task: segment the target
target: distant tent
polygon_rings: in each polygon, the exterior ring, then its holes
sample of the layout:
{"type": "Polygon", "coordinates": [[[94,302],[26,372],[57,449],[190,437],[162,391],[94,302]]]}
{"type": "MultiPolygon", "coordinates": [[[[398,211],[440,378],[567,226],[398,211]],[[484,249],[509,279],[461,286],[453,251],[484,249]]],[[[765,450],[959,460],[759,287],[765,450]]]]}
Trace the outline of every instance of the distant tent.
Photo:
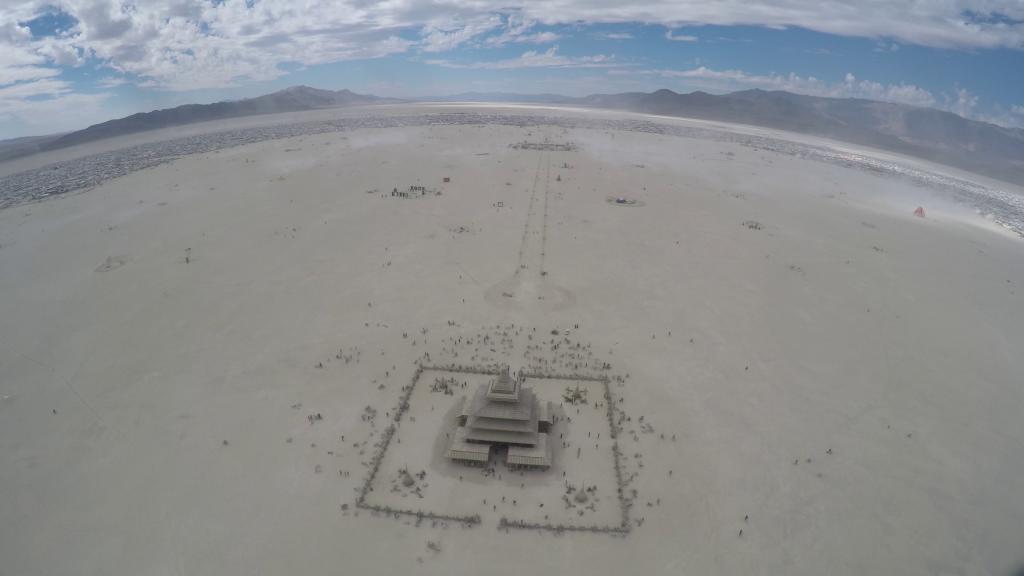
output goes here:
{"type": "Polygon", "coordinates": [[[925,217],[925,212],[923,208],[924,207],[919,206],[914,210],[913,214],[918,217],[923,218],[925,217]]]}

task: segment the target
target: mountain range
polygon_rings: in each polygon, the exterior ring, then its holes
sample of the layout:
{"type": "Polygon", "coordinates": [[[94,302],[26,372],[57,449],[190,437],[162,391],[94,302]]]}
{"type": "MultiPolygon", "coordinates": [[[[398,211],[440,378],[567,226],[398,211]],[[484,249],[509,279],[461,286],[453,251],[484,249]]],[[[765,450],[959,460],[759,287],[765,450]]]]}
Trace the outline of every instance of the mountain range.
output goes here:
{"type": "Polygon", "coordinates": [[[193,123],[255,115],[310,110],[320,108],[394,102],[398,100],[358,94],[347,90],[334,91],[317,89],[305,86],[296,86],[262,96],[234,101],[225,101],[208,104],[191,104],[144,113],[140,113],[90,126],[84,129],[63,135],[43,145],[44,150],[56,149],[96,140],[156,129],[193,123]]]}
{"type": "Polygon", "coordinates": [[[971,120],[952,113],[935,109],[861,99],[815,97],[780,91],[749,90],[720,95],[698,92],[679,94],[666,89],[650,93],[629,93],[587,96],[571,103],[577,105],[754,125],[823,137],[905,154],[1005,180],[1020,182],[1024,177],[1024,130],[971,120]]]}
{"type": "MultiPolygon", "coordinates": [[[[815,97],[780,91],[749,90],[717,95],[698,91],[683,94],[663,89],[651,93],[635,92],[570,97],[552,94],[468,93],[418,100],[437,101],[521,102],[600,108],[755,125],[828,138],[905,154],[1013,182],[1024,181],[1024,130],[1004,127],[965,118],[947,111],[861,99],[815,97]]],[[[331,107],[404,102],[397,99],[358,94],[347,90],[331,91],[302,86],[296,86],[255,98],[206,104],[193,104],[138,114],[97,124],[78,131],[46,137],[24,138],[0,142],[0,160],[126,134],[198,122],[260,114],[308,110],[331,107]]]]}

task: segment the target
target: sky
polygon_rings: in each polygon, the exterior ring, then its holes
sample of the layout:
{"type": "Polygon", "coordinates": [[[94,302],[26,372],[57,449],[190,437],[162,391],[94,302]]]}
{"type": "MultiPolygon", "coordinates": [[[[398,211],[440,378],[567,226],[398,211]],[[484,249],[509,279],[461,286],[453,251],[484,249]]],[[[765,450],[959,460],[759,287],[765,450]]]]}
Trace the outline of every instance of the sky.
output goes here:
{"type": "Polygon", "coordinates": [[[1024,128],[1024,0],[638,0],[551,0],[526,2],[511,0],[71,0],[0,0],[0,139],[68,131],[113,118],[183,104],[245,98],[299,84],[397,97],[422,97],[475,92],[586,94],[665,89],[719,93],[755,88],[834,97],[858,97],[937,108],[1004,126],[1024,128]]]}

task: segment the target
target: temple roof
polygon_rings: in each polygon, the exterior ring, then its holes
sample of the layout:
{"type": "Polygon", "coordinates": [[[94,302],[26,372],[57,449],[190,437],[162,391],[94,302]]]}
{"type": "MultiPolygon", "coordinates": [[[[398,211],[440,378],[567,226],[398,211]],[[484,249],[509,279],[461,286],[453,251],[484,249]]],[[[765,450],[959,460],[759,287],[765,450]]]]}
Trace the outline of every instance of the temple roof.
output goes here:
{"type": "Polygon", "coordinates": [[[507,369],[489,382],[487,389],[487,396],[490,400],[502,402],[519,402],[520,384],[519,380],[511,377],[507,369]]]}
{"type": "Polygon", "coordinates": [[[548,439],[548,435],[544,433],[539,433],[537,442],[531,446],[510,446],[507,453],[506,462],[512,465],[541,467],[546,468],[550,466],[552,461],[551,448],[548,439]]]}
{"type": "Polygon", "coordinates": [[[467,429],[460,427],[455,430],[447,455],[448,458],[470,461],[481,462],[488,462],[490,453],[490,446],[486,444],[473,443],[465,441],[467,429]]]}
{"type": "Polygon", "coordinates": [[[488,397],[489,386],[481,386],[474,395],[470,403],[468,413],[471,420],[476,417],[503,419],[508,420],[530,420],[533,416],[536,400],[532,390],[526,388],[519,391],[517,402],[495,401],[488,397]]]}
{"type": "Polygon", "coordinates": [[[495,430],[515,432],[528,432],[536,430],[537,421],[531,418],[530,420],[510,420],[494,418],[478,417],[474,417],[467,421],[467,426],[474,429],[480,429],[495,430]]]}
{"type": "Polygon", "coordinates": [[[478,442],[498,443],[524,445],[528,446],[536,444],[539,433],[535,430],[524,432],[515,432],[495,430],[468,428],[463,428],[467,431],[465,435],[466,440],[478,442]]]}

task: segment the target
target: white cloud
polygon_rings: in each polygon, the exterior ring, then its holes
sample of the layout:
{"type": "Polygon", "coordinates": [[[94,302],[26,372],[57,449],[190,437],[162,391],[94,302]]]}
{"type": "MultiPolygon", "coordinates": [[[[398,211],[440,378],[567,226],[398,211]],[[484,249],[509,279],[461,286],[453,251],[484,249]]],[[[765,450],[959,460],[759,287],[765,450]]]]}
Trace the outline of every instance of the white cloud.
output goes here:
{"type": "Polygon", "coordinates": [[[493,47],[509,44],[549,44],[560,39],[561,35],[552,31],[530,32],[537,25],[536,21],[523,19],[520,15],[514,13],[506,17],[505,30],[500,34],[486,38],[483,44],[493,47]]]}
{"type": "Polygon", "coordinates": [[[79,21],[79,28],[86,36],[95,41],[100,41],[118,38],[131,30],[133,26],[133,20],[127,7],[117,2],[107,1],[92,1],[94,2],[77,3],[77,9],[74,13],[79,21]]]}
{"type": "Polygon", "coordinates": [[[0,85],[58,75],[60,70],[47,66],[47,57],[31,47],[31,33],[27,27],[21,25],[16,21],[3,22],[3,15],[0,15],[0,85]]]}
{"type": "Polygon", "coordinates": [[[478,69],[502,69],[570,67],[581,68],[602,68],[616,65],[613,56],[599,55],[576,57],[563,56],[558,54],[558,46],[553,46],[544,52],[530,51],[525,52],[516,58],[492,61],[480,61],[465,63],[454,62],[440,59],[428,60],[428,64],[436,65],[451,68],[478,69]]]}
{"type": "Polygon", "coordinates": [[[467,22],[450,23],[443,27],[432,25],[424,28],[422,50],[426,52],[440,52],[450,50],[472,39],[502,26],[501,18],[496,15],[492,15],[467,22]]]}
{"type": "Polygon", "coordinates": [[[501,22],[498,16],[476,15],[444,21],[396,19],[397,13],[384,9],[361,7],[359,2],[338,5],[327,0],[309,0],[300,7],[294,1],[266,0],[248,6],[244,0],[227,0],[219,4],[201,0],[131,3],[120,0],[55,0],[47,3],[26,1],[0,11],[0,70],[23,65],[74,67],[91,58],[148,86],[169,90],[186,90],[234,86],[249,81],[268,80],[284,75],[283,64],[306,66],[349,59],[373,58],[407,51],[413,46],[439,50],[453,47],[501,22]],[[75,19],[76,24],[61,34],[35,38],[21,23],[57,8],[75,19]],[[401,37],[420,31],[421,41],[401,37]]]}
{"type": "Polygon", "coordinates": [[[67,44],[57,39],[49,38],[35,43],[35,53],[55,65],[62,67],[77,67],[84,63],[83,50],[79,47],[67,44]]]}
{"type": "Polygon", "coordinates": [[[29,132],[51,131],[63,121],[74,121],[88,111],[93,104],[99,101],[94,95],[73,95],[71,84],[56,77],[60,75],[60,69],[48,64],[48,59],[57,65],[59,61],[67,61],[58,53],[48,53],[49,44],[43,43],[33,46],[30,29],[19,24],[15,18],[31,18],[32,9],[4,13],[0,18],[0,123],[17,123],[29,132]],[[3,17],[10,17],[11,21],[3,22],[3,17]]]}
{"type": "Polygon", "coordinates": [[[24,99],[43,96],[52,96],[66,93],[71,91],[71,86],[67,81],[49,78],[25,82],[18,83],[0,88],[0,101],[7,102],[11,102],[18,99],[24,99]]]}
{"type": "MultiPolygon", "coordinates": [[[[851,7],[846,0],[722,0],[712,3],[701,0],[642,0],[618,3],[571,0],[528,2],[521,0],[446,0],[443,13],[434,0],[391,0],[379,3],[360,0],[259,0],[132,2],[125,0],[8,0],[0,14],[0,65],[78,66],[86,57],[95,57],[115,70],[138,77],[150,85],[172,90],[222,87],[282,76],[284,64],[312,65],[341,60],[378,57],[416,49],[429,53],[441,53],[471,42],[498,45],[509,43],[547,44],[559,40],[557,31],[534,31],[537,26],[640,22],[665,24],[670,40],[694,41],[698,38],[670,31],[677,26],[718,25],[753,25],[777,28],[793,26],[834,34],[875,38],[890,50],[900,43],[963,48],[1024,47],[1024,4],[1017,0],[958,0],[954,2],[888,2],[869,0],[870,6],[851,7]],[[27,28],[18,24],[50,9],[53,5],[76,19],[78,24],[57,37],[33,40],[27,28]]],[[[606,38],[625,39],[629,33],[608,33],[606,38]]]]}
{"type": "Polygon", "coordinates": [[[497,36],[493,36],[485,40],[485,44],[489,46],[500,46],[508,44],[549,44],[560,39],[561,35],[548,31],[529,34],[511,34],[507,32],[497,36]]]}
{"type": "Polygon", "coordinates": [[[548,44],[558,40],[562,37],[559,34],[548,31],[519,36],[517,42],[521,43],[544,44],[548,44]]]}
{"type": "Polygon", "coordinates": [[[36,80],[56,76],[60,73],[57,69],[34,66],[16,66],[0,68],[0,86],[31,80],[36,80]]]}
{"type": "Polygon", "coordinates": [[[978,102],[978,97],[966,89],[960,88],[956,90],[954,96],[945,96],[945,108],[950,111],[965,117],[973,117],[975,108],[978,102]]]}
{"type": "Polygon", "coordinates": [[[990,111],[980,114],[975,112],[975,117],[994,124],[1013,128],[1024,129],[1024,105],[1014,105],[1007,108],[998,105],[994,105],[990,111]]]}
{"type": "Polygon", "coordinates": [[[101,108],[108,96],[107,94],[84,94],[72,92],[69,82],[52,78],[44,78],[39,80],[24,81],[0,88],[0,124],[16,124],[29,133],[43,133],[60,131],[68,126],[79,125],[83,122],[96,121],[103,118],[101,108]]]}
{"type": "MultiPolygon", "coordinates": [[[[249,4],[244,0],[170,0],[166,2],[129,2],[122,0],[8,0],[0,16],[0,44],[6,53],[10,45],[61,65],[71,65],[84,55],[94,55],[117,69],[150,79],[157,85],[181,90],[196,81],[201,88],[228,85],[247,79],[266,79],[279,76],[281,63],[316,64],[336,60],[373,57],[417,48],[427,52],[443,52],[504,29],[491,44],[517,42],[541,44],[557,41],[556,32],[527,32],[538,25],[647,22],[667,25],[670,40],[695,41],[694,36],[672,34],[671,27],[706,25],[751,25],[778,28],[793,26],[833,34],[874,38],[889,51],[901,44],[964,48],[1024,47],[1024,4],[1017,0],[961,0],[946,2],[892,2],[868,0],[869,5],[852,6],[845,0],[642,0],[618,3],[571,0],[528,2],[521,0],[447,0],[442,13],[434,0],[393,0],[382,2],[359,0],[263,0],[249,4]],[[16,24],[44,11],[46,5],[57,6],[79,22],[62,37],[33,41],[27,29],[16,24]],[[402,40],[418,33],[420,41],[402,40]]],[[[628,33],[608,33],[605,37],[624,39],[628,33]]]]}
{"type": "Polygon", "coordinates": [[[671,41],[692,42],[696,42],[699,40],[696,36],[688,35],[674,35],[672,30],[667,30],[665,34],[665,38],[671,41]]]}
{"type": "Polygon", "coordinates": [[[129,84],[128,80],[122,77],[106,77],[97,81],[97,85],[107,88],[111,88],[115,87],[129,84]]]}
{"type": "Polygon", "coordinates": [[[975,112],[972,116],[972,119],[978,120],[1003,127],[1010,128],[1024,129],[1024,117],[994,105],[992,112],[982,113],[975,112]]]}
{"type": "Polygon", "coordinates": [[[612,40],[624,40],[633,39],[634,37],[631,33],[621,32],[616,33],[608,33],[600,34],[601,37],[612,40]]]}

